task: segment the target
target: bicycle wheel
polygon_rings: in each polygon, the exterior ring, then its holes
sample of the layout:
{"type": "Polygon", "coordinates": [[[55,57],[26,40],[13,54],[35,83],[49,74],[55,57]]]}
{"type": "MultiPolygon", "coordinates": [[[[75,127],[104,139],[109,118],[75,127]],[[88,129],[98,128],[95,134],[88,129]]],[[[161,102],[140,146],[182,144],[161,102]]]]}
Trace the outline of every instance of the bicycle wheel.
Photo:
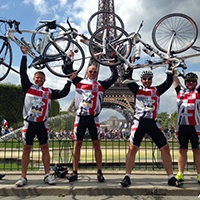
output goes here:
{"type": "Polygon", "coordinates": [[[87,24],[88,30],[91,35],[98,29],[104,26],[117,26],[122,28],[123,30],[124,28],[124,24],[121,18],[116,14],[112,12],[108,11],[97,11],[99,12],[95,12],[89,19],[87,24]]]}
{"type": "Polygon", "coordinates": [[[2,36],[0,36],[0,81],[4,80],[7,76],[8,75],[11,68],[12,62],[12,50],[10,44],[7,39],[8,38],[6,38],[2,36]]]}
{"type": "Polygon", "coordinates": [[[77,71],[80,72],[84,65],[85,61],[85,55],[83,50],[81,46],[75,41],[68,38],[58,38],[56,39],[55,40],[56,44],[58,45],[60,49],[63,49],[62,52],[63,55],[59,52],[58,51],[52,43],[48,43],[44,51],[44,58],[47,62],[45,63],[48,70],[55,75],[61,77],[69,77],[70,75],[73,71],[77,71]],[[66,59],[66,55],[69,55],[72,51],[74,55],[75,56],[70,57],[70,58],[73,63],[73,69],[69,69],[69,74],[64,74],[62,68],[66,59]],[[66,47],[66,46],[68,46],[67,50],[66,47]]]}
{"type": "Polygon", "coordinates": [[[103,65],[107,66],[111,66],[118,65],[125,61],[127,59],[131,52],[132,44],[130,39],[128,39],[129,34],[122,29],[122,28],[114,26],[105,26],[103,27],[98,29],[91,37],[89,43],[89,50],[91,55],[94,59],[94,60],[103,65]]]}
{"type": "MultiPolygon", "coordinates": [[[[40,41],[41,45],[44,40],[44,35],[39,33],[36,33],[39,32],[45,32],[46,26],[47,25],[43,24],[39,26],[34,30],[38,31],[32,34],[31,38],[31,42],[34,49],[38,52],[39,52],[38,45],[38,41],[40,41]]],[[[59,36],[68,30],[62,26],[58,24],[56,24],[56,28],[54,29],[49,29],[49,32],[53,37],[55,40],[57,37],[61,37],[59,36]]]]}
{"type": "Polygon", "coordinates": [[[169,45],[169,43],[171,39],[173,34],[175,33],[174,41],[173,42],[171,48],[171,53],[173,54],[177,54],[185,51],[191,47],[195,42],[197,38],[198,34],[198,29],[196,24],[193,20],[193,19],[188,16],[184,14],[178,13],[174,13],[167,15],[160,19],[156,24],[153,29],[152,34],[152,39],[154,43],[155,46],[161,51],[167,53],[169,45]]]}

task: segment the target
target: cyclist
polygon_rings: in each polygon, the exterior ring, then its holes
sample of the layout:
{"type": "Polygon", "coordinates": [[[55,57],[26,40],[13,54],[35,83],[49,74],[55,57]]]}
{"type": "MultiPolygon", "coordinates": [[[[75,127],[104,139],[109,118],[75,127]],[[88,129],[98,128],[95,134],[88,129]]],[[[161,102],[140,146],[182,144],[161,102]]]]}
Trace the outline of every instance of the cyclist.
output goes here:
{"type": "Polygon", "coordinates": [[[174,87],[177,94],[178,119],[177,126],[177,130],[176,134],[178,141],[179,145],[178,166],[179,171],[176,176],[177,180],[184,181],[184,171],[187,160],[188,144],[190,140],[194,157],[194,161],[196,166],[197,174],[197,181],[200,185],[200,143],[199,145],[200,137],[200,109],[199,111],[200,105],[200,86],[197,87],[198,75],[192,72],[190,72],[185,75],[184,80],[185,86],[181,85],[179,80],[177,76],[174,76],[174,87]]]}
{"type": "Polygon", "coordinates": [[[20,178],[15,184],[19,187],[26,185],[28,181],[26,177],[27,173],[28,165],[30,161],[30,154],[32,147],[33,141],[36,134],[40,144],[42,155],[42,159],[44,166],[45,175],[44,178],[44,182],[51,185],[55,184],[56,182],[53,176],[50,175],[50,157],[48,145],[48,136],[47,129],[48,131],[47,123],[48,115],[50,108],[51,100],[58,99],[67,96],[70,90],[71,83],[72,79],[76,77],[76,74],[72,74],[62,90],[57,90],[43,87],[45,80],[45,74],[41,71],[35,72],[33,79],[34,83],[31,83],[28,77],[27,72],[27,49],[24,47],[20,47],[23,54],[21,61],[20,69],[20,73],[22,88],[25,94],[23,111],[24,125],[22,129],[22,136],[24,144],[22,158],[21,162],[22,166],[22,173],[20,178]]]}
{"type": "Polygon", "coordinates": [[[87,77],[85,78],[77,77],[73,79],[73,83],[76,88],[75,104],[76,112],[76,116],[74,126],[74,136],[75,140],[74,144],[73,161],[73,171],[69,177],[68,175],[68,180],[71,182],[78,179],[78,166],[80,158],[80,152],[82,144],[83,139],[87,128],[90,134],[95,152],[95,156],[97,168],[97,178],[99,182],[104,182],[104,177],[102,171],[102,154],[100,146],[100,126],[99,119],[98,115],[99,115],[102,108],[103,101],[103,97],[105,92],[110,86],[114,84],[118,77],[118,75],[116,67],[110,67],[112,74],[109,78],[103,81],[97,81],[98,75],[98,71],[96,66],[93,64],[89,66],[86,73],[87,77]]]}
{"type": "MultiPolygon", "coordinates": [[[[132,169],[135,163],[135,158],[136,154],[139,149],[142,140],[146,134],[150,136],[160,150],[164,166],[168,176],[168,185],[180,187],[180,183],[176,179],[173,174],[172,163],[169,146],[167,142],[167,139],[158,122],[156,118],[159,106],[160,96],[169,89],[172,84],[173,80],[173,73],[167,74],[167,79],[161,84],[157,86],[151,86],[152,84],[153,74],[151,70],[146,70],[141,72],[140,79],[141,77],[142,86],[140,86],[134,82],[126,84],[134,95],[136,100],[135,107],[135,111],[133,124],[131,128],[131,131],[129,149],[126,159],[126,174],[124,178],[121,182],[121,186],[125,187],[130,186],[131,182],[130,178],[132,169]]],[[[125,75],[125,79],[131,79],[133,70],[129,69],[125,75]]]]}

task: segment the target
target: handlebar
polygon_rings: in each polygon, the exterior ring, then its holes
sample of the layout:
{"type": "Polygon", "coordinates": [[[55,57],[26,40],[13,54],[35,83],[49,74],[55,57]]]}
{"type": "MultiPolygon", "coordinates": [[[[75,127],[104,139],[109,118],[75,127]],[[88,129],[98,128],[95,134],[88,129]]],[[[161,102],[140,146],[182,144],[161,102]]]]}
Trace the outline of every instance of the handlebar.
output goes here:
{"type": "Polygon", "coordinates": [[[9,26],[9,28],[13,28],[13,24],[14,25],[14,29],[19,33],[21,34],[22,33],[19,29],[20,22],[15,20],[4,20],[0,19],[0,22],[7,23],[9,26]]]}

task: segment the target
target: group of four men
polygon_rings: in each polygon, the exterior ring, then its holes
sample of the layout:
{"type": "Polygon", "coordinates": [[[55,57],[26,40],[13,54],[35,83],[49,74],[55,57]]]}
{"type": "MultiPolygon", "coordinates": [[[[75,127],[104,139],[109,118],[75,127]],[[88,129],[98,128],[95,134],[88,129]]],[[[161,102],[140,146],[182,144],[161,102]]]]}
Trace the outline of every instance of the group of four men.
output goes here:
{"type": "MultiPolygon", "coordinates": [[[[131,129],[129,150],[127,154],[126,163],[126,174],[120,185],[124,187],[131,185],[130,177],[132,169],[134,166],[136,153],[139,149],[142,140],[145,134],[149,135],[155,143],[161,152],[163,162],[168,178],[168,184],[172,186],[180,187],[184,178],[184,170],[187,159],[188,142],[191,141],[193,151],[198,175],[197,179],[200,184],[200,166],[199,125],[199,109],[200,89],[196,88],[198,76],[193,73],[188,73],[185,78],[185,87],[180,84],[178,78],[172,72],[167,75],[167,79],[160,85],[156,86],[152,86],[153,73],[149,70],[146,70],[141,73],[141,78],[142,86],[131,80],[133,70],[128,69],[124,79],[131,79],[127,85],[134,95],[135,99],[135,109],[134,120],[131,129]],[[177,93],[178,107],[178,125],[177,136],[180,148],[178,160],[179,166],[179,171],[175,178],[172,168],[172,163],[169,146],[166,138],[156,118],[158,112],[160,97],[163,93],[169,89],[173,82],[174,76],[174,85],[177,93]]],[[[67,177],[70,182],[74,181],[78,179],[78,166],[80,158],[80,152],[85,132],[88,128],[91,137],[95,154],[97,169],[97,179],[100,183],[105,181],[102,171],[102,154],[100,146],[100,130],[99,115],[101,111],[103,102],[103,97],[106,90],[114,84],[118,77],[117,67],[110,67],[111,72],[111,76],[103,81],[97,80],[98,76],[98,68],[94,65],[89,66],[86,73],[87,77],[83,78],[79,77],[77,72],[73,72],[67,80],[66,84],[62,90],[57,90],[43,87],[45,80],[45,74],[40,71],[35,72],[33,79],[34,83],[31,83],[26,72],[27,66],[27,57],[26,59],[27,49],[24,47],[20,47],[23,54],[20,67],[20,74],[22,87],[25,94],[23,112],[24,124],[22,132],[24,145],[22,159],[22,173],[20,179],[15,183],[18,188],[27,184],[27,171],[30,158],[30,154],[35,135],[38,138],[41,148],[45,174],[44,178],[44,182],[51,185],[56,183],[54,176],[50,175],[50,158],[48,144],[48,128],[47,124],[48,114],[50,108],[51,100],[61,98],[67,96],[70,90],[72,81],[76,88],[75,104],[76,110],[76,116],[74,126],[74,134],[75,138],[73,156],[73,172],[67,177]]]]}

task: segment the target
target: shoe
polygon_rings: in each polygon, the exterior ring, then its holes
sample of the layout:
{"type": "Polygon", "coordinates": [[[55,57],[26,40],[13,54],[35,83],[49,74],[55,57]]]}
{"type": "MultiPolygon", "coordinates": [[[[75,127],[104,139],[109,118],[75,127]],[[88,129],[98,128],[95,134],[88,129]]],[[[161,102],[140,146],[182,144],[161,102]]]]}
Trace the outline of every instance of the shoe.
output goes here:
{"type": "Polygon", "coordinates": [[[198,175],[197,177],[197,181],[200,185],[200,175],[198,175]]]}
{"type": "Polygon", "coordinates": [[[0,174],[0,181],[4,176],[5,178],[5,174],[0,174]]]}
{"type": "MultiPolygon", "coordinates": [[[[180,172],[179,171],[175,177],[178,181],[184,181],[184,177],[182,173],[180,172]]],[[[200,179],[199,178],[199,180],[200,180],[200,179]]]]}
{"type": "Polygon", "coordinates": [[[98,173],[97,176],[98,181],[100,182],[104,182],[105,178],[104,180],[104,177],[102,173],[98,173]]]}
{"type": "Polygon", "coordinates": [[[46,175],[43,180],[44,182],[50,185],[55,185],[56,184],[56,180],[55,180],[54,176],[50,175],[46,175]]]}
{"type": "Polygon", "coordinates": [[[78,174],[74,173],[70,174],[72,175],[67,176],[67,178],[69,181],[70,182],[76,181],[78,178],[78,174]]]}
{"type": "Polygon", "coordinates": [[[124,187],[129,187],[127,186],[131,185],[130,177],[129,176],[125,176],[123,180],[121,181],[121,185],[124,187]]]}
{"type": "Polygon", "coordinates": [[[27,178],[23,177],[19,177],[21,178],[14,184],[18,187],[21,187],[27,184],[28,182],[27,178]]]}
{"type": "Polygon", "coordinates": [[[180,187],[184,184],[183,183],[178,181],[175,177],[172,177],[172,178],[168,180],[168,185],[173,186],[180,187]]]}

